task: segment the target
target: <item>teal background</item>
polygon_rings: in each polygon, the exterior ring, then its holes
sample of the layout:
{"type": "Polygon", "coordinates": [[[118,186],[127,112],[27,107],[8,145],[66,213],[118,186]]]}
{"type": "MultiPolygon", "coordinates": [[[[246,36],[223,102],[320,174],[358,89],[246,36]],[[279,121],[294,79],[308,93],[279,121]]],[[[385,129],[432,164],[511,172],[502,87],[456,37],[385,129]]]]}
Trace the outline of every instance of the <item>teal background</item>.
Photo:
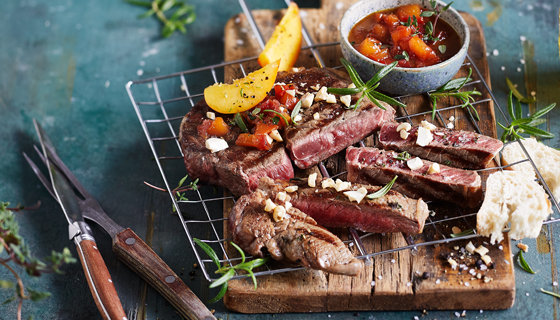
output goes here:
{"type": "MultiPolygon", "coordinates": [[[[160,38],[160,23],[152,18],[140,20],[135,17],[145,10],[116,0],[83,1],[79,0],[2,0],[0,9],[0,200],[18,204],[32,205],[41,200],[41,208],[17,214],[22,233],[37,256],[41,257],[67,246],[77,255],[67,237],[66,222],[59,207],[42,186],[22,157],[22,152],[32,153],[37,140],[32,123],[33,118],[40,121],[55,143],[60,156],[83,184],[117,223],[132,229],[143,239],[152,238],[151,246],[183,279],[204,302],[214,296],[215,290],[209,291],[200,271],[196,272],[193,281],[189,275],[195,258],[177,219],[170,212],[168,195],[143,186],[143,181],[161,183],[161,178],[125,89],[128,80],[151,77],[221,62],[223,58],[223,27],[228,19],[241,11],[237,1],[189,0],[196,8],[197,20],[187,27],[188,35],[176,34],[167,39],[160,38]]],[[[557,0],[484,0],[480,1],[456,1],[452,7],[474,14],[483,24],[489,53],[496,49],[500,54],[488,56],[494,93],[504,107],[508,91],[504,77],[509,77],[523,93],[535,91],[538,101],[532,108],[539,109],[553,102],[560,102],[560,69],[558,45],[558,17],[560,5],[557,0]],[[489,24],[488,14],[499,16],[496,22],[489,24]]],[[[467,311],[467,319],[558,319],[558,299],[539,293],[539,288],[558,291],[551,283],[558,280],[557,264],[559,251],[555,244],[559,226],[553,225],[544,228],[540,240],[523,240],[531,247],[526,259],[538,273],[532,276],[516,266],[517,293],[514,308],[502,311],[467,311]]],[[[24,302],[24,319],[33,314],[36,319],[101,319],[91,296],[80,264],[65,267],[65,276],[47,274],[37,279],[23,278],[28,287],[53,292],[52,297],[37,303],[24,302]]],[[[107,263],[124,307],[132,319],[181,319],[165,300],[116,259],[111,250],[110,240],[101,229],[94,227],[99,248],[107,263]]],[[[220,302],[210,306],[221,319],[313,318],[360,319],[410,319],[422,316],[422,312],[363,312],[268,315],[242,315],[228,312],[220,302]]],[[[544,143],[559,148],[560,108],[549,113],[547,127],[558,136],[544,143]]],[[[249,0],[250,8],[278,9],[285,6],[283,1],[249,0]]],[[[463,310],[429,311],[424,319],[450,319],[463,310]]],[[[0,305],[0,319],[15,319],[17,304],[0,305]]],[[[300,7],[319,7],[319,0],[299,1],[300,7]]],[[[0,302],[8,298],[13,292],[1,289],[0,302]]],[[[6,270],[0,267],[0,279],[11,279],[6,270]]]]}

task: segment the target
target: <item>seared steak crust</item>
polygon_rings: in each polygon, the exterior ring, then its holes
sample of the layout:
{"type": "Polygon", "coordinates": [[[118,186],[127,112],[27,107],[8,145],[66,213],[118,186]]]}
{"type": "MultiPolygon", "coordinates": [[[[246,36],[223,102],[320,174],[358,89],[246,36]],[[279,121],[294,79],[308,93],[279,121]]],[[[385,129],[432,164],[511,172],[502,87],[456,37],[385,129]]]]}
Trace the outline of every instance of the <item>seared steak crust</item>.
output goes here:
{"type": "Polygon", "coordinates": [[[485,168],[499,151],[503,148],[503,144],[500,140],[468,131],[455,130],[446,128],[437,128],[432,131],[433,139],[429,144],[424,147],[416,144],[418,126],[413,127],[410,131],[408,138],[402,139],[396,129],[400,123],[390,122],[383,124],[379,133],[379,146],[385,149],[390,149],[400,151],[406,151],[413,155],[439,163],[444,163],[459,168],[478,169],[485,168]]]}
{"type": "Polygon", "coordinates": [[[406,161],[395,159],[398,155],[393,151],[387,151],[374,148],[360,148],[348,147],[346,157],[348,176],[348,181],[371,184],[385,184],[391,181],[396,174],[398,178],[392,188],[412,198],[422,197],[431,200],[442,200],[454,203],[458,205],[474,208],[481,204],[483,197],[480,177],[476,172],[449,167],[441,164],[439,173],[426,174],[433,162],[423,159],[423,166],[416,170],[412,170],[407,166],[406,161]]]}
{"type": "MultiPolygon", "coordinates": [[[[198,135],[197,126],[201,124],[206,117],[206,112],[212,111],[202,99],[191,110],[183,119],[180,129],[179,139],[187,171],[192,179],[198,179],[203,182],[229,189],[235,196],[249,193],[257,188],[260,177],[265,176],[280,179],[288,179],[294,176],[293,167],[283,145],[275,142],[271,150],[265,151],[236,145],[235,141],[240,132],[240,128],[230,126],[231,132],[222,138],[228,142],[229,148],[213,153],[205,147],[205,139],[198,135]]],[[[231,120],[231,115],[216,114],[227,122],[231,120]]]]}
{"type": "Polygon", "coordinates": [[[306,267],[343,275],[356,276],[360,273],[363,266],[362,261],[356,259],[340,239],[322,227],[317,225],[315,221],[304,213],[293,207],[288,209],[287,213],[289,216],[278,222],[273,221],[272,213],[264,211],[267,194],[259,189],[254,192],[243,196],[237,201],[230,214],[228,222],[234,243],[252,255],[262,257],[264,254],[262,249],[266,248],[274,260],[285,260],[306,267]]]}
{"type": "MultiPolygon", "coordinates": [[[[391,190],[383,197],[372,200],[365,198],[359,203],[350,201],[343,191],[338,192],[333,188],[321,188],[321,181],[317,181],[317,187],[309,187],[306,180],[298,181],[274,180],[262,177],[258,188],[264,190],[271,195],[275,195],[279,192],[284,192],[285,188],[291,185],[298,185],[298,191],[289,194],[291,204],[316,220],[320,225],[328,227],[352,227],[365,232],[386,233],[403,232],[409,234],[422,232],[425,221],[428,215],[428,209],[426,204],[422,199],[418,200],[406,197],[395,191],[391,190]]],[[[366,188],[369,194],[377,191],[382,187],[376,186],[354,184],[351,190],[356,190],[362,187],[366,188]]]]}
{"type": "MultiPolygon", "coordinates": [[[[290,156],[296,165],[303,169],[308,168],[358,142],[379,129],[382,123],[394,119],[395,109],[381,101],[386,110],[381,109],[366,98],[363,99],[357,110],[349,109],[340,102],[340,96],[336,96],[338,103],[329,103],[323,101],[314,102],[310,108],[301,109],[302,120],[299,121],[297,126],[291,126],[286,129],[284,135],[286,143],[286,147],[290,152],[290,156]],[[315,112],[320,114],[318,121],[314,119],[315,112]]],[[[299,72],[286,73],[280,72],[276,82],[293,83],[298,86],[298,91],[316,93],[315,88],[325,87],[346,88],[351,82],[346,74],[330,69],[313,68],[299,72]]],[[[352,104],[356,103],[359,97],[355,94],[352,98],[352,104]]]]}

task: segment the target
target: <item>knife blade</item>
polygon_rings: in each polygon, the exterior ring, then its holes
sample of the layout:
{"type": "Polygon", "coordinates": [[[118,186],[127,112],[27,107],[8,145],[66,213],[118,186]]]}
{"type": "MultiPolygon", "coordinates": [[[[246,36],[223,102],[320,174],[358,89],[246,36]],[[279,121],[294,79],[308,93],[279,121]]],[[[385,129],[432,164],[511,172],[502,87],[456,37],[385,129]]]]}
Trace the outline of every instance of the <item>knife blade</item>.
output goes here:
{"type": "MultiPolygon", "coordinates": [[[[189,319],[203,319],[207,320],[216,319],[208,309],[184,283],[147,244],[130,229],[126,229],[114,222],[105,212],[99,204],[88,192],[60,159],[57,154],[52,143],[38,123],[35,121],[41,140],[46,142],[41,145],[47,152],[42,153],[36,149],[42,161],[46,164],[52,163],[52,169],[56,169],[72,186],[72,192],[78,192],[81,197],[75,197],[80,212],[83,217],[96,223],[100,226],[111,236],[113,244],[112,248],[117,257],[138,274],[151,285],[171,303],[179,312],[183,316],[189,319]]],[[[58,195],[55,188],[46,182],[47,180],[33,162],[24,153],[25,157],[42,183],[52,195],[58,195]]],[[[65,198],[57,199],[60,203],[65,198]]]]}
{"type": "MultiPolygon", "coordinates": [[[[59,203],[68,222],[69,239],[74,242],[91,292],[98,309],[104,319],[125,320],[127,319],[109,272],[97,247],[91,230],[89,226],[84,220],[80,208],[77,197],[70,183],[63,173],[59,171],[52,161],[53,157],[57,157],[51,142],[38,122],[34,120],[35,127],[38,134],[43,153],[43,158],[48,170],[52,187],[49,191],[59,203]]],[[[40,181],[46,183],[46,178],[40,181]]],[[[28,157],[25,158],[30,161],[28,157]]]]}

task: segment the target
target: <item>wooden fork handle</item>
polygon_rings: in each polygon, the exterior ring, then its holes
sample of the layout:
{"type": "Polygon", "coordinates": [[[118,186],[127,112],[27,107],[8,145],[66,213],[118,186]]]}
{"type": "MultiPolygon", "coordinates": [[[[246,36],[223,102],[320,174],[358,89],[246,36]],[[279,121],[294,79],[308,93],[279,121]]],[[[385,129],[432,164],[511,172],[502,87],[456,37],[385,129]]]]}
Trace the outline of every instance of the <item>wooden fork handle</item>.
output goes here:
{"type": "Polygon", "coordinates": [[[97,249],[95,241],[89,240],[83,240],[77,243],[77,251],[81,262],[94,300],[104,320],[126,320],[127,318],[120,301],[108,270],[101,255],[97,249]]]}
{"type": "Polygon", "coordinates": [[[168,300],[179,312],[183,316],[189,319],[202,319],[207,320],[216,319],[208,309],[198,298],[170,268],[165,263],[149,246],[130,229],[126,229],[117,234],[113,240],[113,250],[119,259],[131,268],[168,300]]]}

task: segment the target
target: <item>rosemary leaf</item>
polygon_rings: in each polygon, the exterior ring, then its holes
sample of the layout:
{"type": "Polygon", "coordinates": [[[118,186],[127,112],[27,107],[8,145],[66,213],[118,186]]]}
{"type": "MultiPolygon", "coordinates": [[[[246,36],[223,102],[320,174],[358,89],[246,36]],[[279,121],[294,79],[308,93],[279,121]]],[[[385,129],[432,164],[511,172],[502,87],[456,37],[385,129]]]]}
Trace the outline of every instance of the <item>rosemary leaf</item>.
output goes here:
{"type": "Polygon", "coordinates": [[[381,69],[366,83],[366,87],[370,88],[377,83],[384,77],[388,74],[397,66],[398,62],[396,61],[386,66],[385,66],[381,69]]]}
{"type": "Polygon", "coordinates": [[[214,288],[224,284],[225,283],[227,283],[235,274],[235,269],[231,268],[226,271],[224,275],[214,282],[212,282],[209,286],[209,288],[214,288]]]}
{"type": "Polygon", "coordinates": [[[352,82],[357,86],[355,87],[361,88],[365,86],[364,82],[363,82],[358,74],[351,64],[346,60],[346,59],[342,58],[340,60],[347,71],[350,77],[352,82]]]}
{"type": "Polygon", "coordinates": [[[234,119],[236,123],[240,128],[242,132],[247,133],[248,133],[248,130],[242,117],[240,114],[241,113],[236,113],[234,117],[234,119]]]}
{"type": "Polygon", "coordinates": [[[474,229],[468,229],[458,233],[450,234],[450,235],[452,238],[464,236],[474,234],[474,229]]]}
{"type": "Polygon", "coordinates": [[[536,272],[532,270],[532,268],[528,265],[523,256],[523,251],[521,250],[518,255],[518,263],[521,268],[527,272],[533,274],[537,273],[536,272]]]}
{"type": "Polygon", "coordinates": [[[541,292],[548,294],[557,298],[560,298],[560,294],[553,292],[545,290],[542,288],[540,288],[541,292]]]}
{"type": "Polygon", "coordinates": [[[531,118],[535,119],[539,118],[549,112],[556,107],[556,103],[553,103],[548,106],[536,112],[531,117],[531,118]]]}
{"type": "Polygon", "coordinates": [[[507,104],[508,108],[508,113],[513,122],[514,121],[518,119],[516,115],[516,112],[514,112],[513,97],[513,93],[511,90],[508,96],[508,100],[507,104]]]}
{"type": "Polygon", "coordinates": [[[203,250],[220,269],[221,265],[218,257],[214,250],[207,244],[196,238],[193,238],[193,241],[200,246],[203,250]]]}
{"type": "Polygon", "coordinates": [[[514,85],[509,78],[506,77],[506,81],[509,88],[512,91],[514,96],[522,102],[527,104],[535,102],[536,100],[532,98],[526,97],[523,96],[517,89],[514,85]]]}
{"type": "Polygon", "coordinates": [[[396,180],[397,180],[398,176],[395,176],[387,185],[380,189],[376,192],[368,195],[367,198],[370,199],[376,199],[384,196],[389,192],[396,180]]]}
{"type": "Polygon", "coordinates": [[[300,99],[294,107],[291,114],[291,119],[293,119],[299,114],[302,104],[302,100],[300,99]]]}
{"type": "Polygon", "coordinates": [[[357,88],[328,88],[326,92],[331,93],[339,95],[351,95],[359,93],[363,91],[363,89],[357,88]]]}
{"type": "Polygon", "coordinates": [[[208,301],[209,304],[214,303],[218,301],[224,296],[227,291],[228,285],[226,281],[222,286],[221,289],[217,295],[213,298],[208,301]]]}
{"type": "MultiPolygon", "coordinates": [[[[287,127],[288,125],[289,127],[289,122],[282,113],[278,112],[274,110],[268,109],[266,109],[262,111],[265,112],[271,112],[276,114],[281,117],[284,121],[287,127]]],[[[292,122],[295,124],[297,124],[293,119],[292,117],[292,122]]]]}
{"type": "Polygon", "coordinates": [[[518,125],[518,127],[524,131],[522,132],[538,137],[550,139],[555,137],[555,135],[546,131],[530,126],[522,124],[518,125]]]}

